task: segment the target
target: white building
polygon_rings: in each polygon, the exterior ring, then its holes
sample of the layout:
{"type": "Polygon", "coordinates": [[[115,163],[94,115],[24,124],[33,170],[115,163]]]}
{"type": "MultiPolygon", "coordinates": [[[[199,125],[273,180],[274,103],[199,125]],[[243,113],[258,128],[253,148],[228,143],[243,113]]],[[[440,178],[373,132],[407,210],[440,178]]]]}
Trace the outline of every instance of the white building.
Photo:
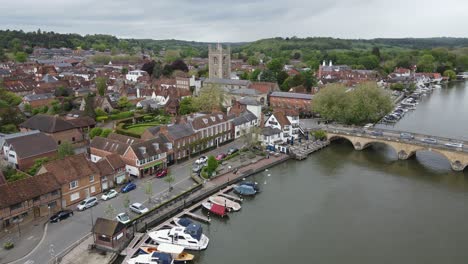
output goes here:
{"type": "Polygon", "coordinates": [[[286,116],[286,114],[282,112],[276,112],[267,119],[265,123],[265,127],[269,127],[276,128],[281,130],[281,138],[283,142],[287,142],[290,138],[298,139],[300,131],[299,122],[299,116],[286,116]]]}
{"type": "Polygon", "coordinates": [[[259,121],[257,117],[251,112],[247,110],[247,111],[243,113],[238,117],[233,119],[232,123],[234,127],[234,138],[236,139],[244,135],[245,134],[250,132],[253,127],[257,127],[259,125],[259,121]]]}
{"type": "Polygon", "coordinates": [[[146,71],[138,70],[132,70],[134,71],[129,71],[126,75],[126,79],[133,82],[136,82],[138,78],[142,76],[147,75],[147,73],[146,71]]]}

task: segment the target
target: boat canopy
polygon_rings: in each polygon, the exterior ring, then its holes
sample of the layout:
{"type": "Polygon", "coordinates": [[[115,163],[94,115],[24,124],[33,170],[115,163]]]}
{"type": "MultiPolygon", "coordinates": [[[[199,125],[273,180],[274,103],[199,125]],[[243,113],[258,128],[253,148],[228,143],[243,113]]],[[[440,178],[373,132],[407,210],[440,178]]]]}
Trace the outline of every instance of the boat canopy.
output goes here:
{"type": "Polygon", "coordinates": [[[153,252],[151,256],[151,261],[157,262],[159,264],[171,264],[172,262],[172,257],[170,254],[158,252],[153,252]]]}
{"type": "Polygon", "coordinates": [[[158,251],[159,251],[172,254],[180,254],[183,252],[184,248],[183,246],[176,245],[164,243],[162,243],[157,247],[158,251]]]}
{"type": "Polygon", "coordinates": [[[191,236],[199,241],[201,239],[202,233],[202,227],[200,224],[196,223],[193,223],[186,227],[185,232],[186,233],[190,234],[191,236]]]}
{"type": "Polygon", "coordinates": [[[179,219],[178,224],[182,225],[182,226],[186,227],[193,223],[193,221],[192,221],[188,218],[180,218],[180,221],[179,219]]]}
{"type": "Polygon", "coordinates": [[[226,207],[224,207],[224,206],[212,203],[212,205],[210,211],[214,213],[215,214],[222,216],[224,216],[226,213],[226,207]]]}

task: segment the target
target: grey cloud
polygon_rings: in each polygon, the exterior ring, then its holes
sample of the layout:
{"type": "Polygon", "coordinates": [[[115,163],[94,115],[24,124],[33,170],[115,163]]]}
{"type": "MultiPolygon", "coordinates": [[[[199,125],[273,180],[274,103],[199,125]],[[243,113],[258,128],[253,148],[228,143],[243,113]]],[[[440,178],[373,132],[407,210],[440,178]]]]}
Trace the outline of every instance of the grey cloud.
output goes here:
{"type": "Polygon", "coordinates": [[[326,0],[235,0],[207,0],[203,1],[187,0],[78,0],[74,1],[60,0],[23,0],[6,2],[0,5],[0,24],[2,28],[30,30],[39,29],[67,33],[93,34],[98,33],[111,34],[121,37],[166,39],[170,38],[203,41],[248,41],[270,37],[295,35],[300,37],[317,36],[352,38],[396,37],[465,36],[468,25],[464,10],[468,10],[468,2],[458,0],[446,0],[442,3],[434,0],[326,0]]]}

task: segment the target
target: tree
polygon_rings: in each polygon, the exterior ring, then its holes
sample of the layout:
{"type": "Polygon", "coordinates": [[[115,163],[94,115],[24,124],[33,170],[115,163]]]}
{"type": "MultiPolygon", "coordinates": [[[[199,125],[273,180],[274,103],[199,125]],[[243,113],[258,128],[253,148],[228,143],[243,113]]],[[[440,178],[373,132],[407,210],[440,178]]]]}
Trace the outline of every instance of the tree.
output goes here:
{"type": "Polygon", "coordinates": [[[160,61],[156,61],[154,66],[153,69],[151,76],[155,79],[159,79],[163,74],[163,67],[161,62],[160,61]]]}
{"type": "Polygon", "coordinates": [[[15,61],[21,63],[23,63],[27,61],[27,54],[24,52],[19,52],[15,53],[15,61]]]}
{"type": "Polygon", "coordinates": [[[269,70],[267,69],[262,72],[260,76],[260,81],[267,82],[277,82],[276,75],[276,73],[271,70],[269,70]]]}
{"type": "Polygon", "coordinates": [[[282,61],[279,59],[272,59],[269,63],[268,61],[267,67],[268,69],[276,74],[283,70],[284,65],[282,61]]]}
{"type": "Polygon", "coordinates": [[[130,205],[130,198],[128,193],[125,193],[123,196],[122,200],[122,204],[125,209],[128,210],[130,205]]]}
{"type": "Polygon", "coordinates": [[[300,74],[303,76],[303,84],[307,91],[307,92],[311,92],[312,88],[313,87],[317,85],[317,81],[312,71],[308,70],[310,71],[305,71],[300,74]]]}
{"type": "Polygon", "coordinates": [[[109,203],[106,207],[105,209],[105,213],[106,215],[109,219],[113,219],[114,218],[116,214],[116,209],[112,206],[113,205],[109,203]]]}
{"type": "Polygon", "coordinates": [[[258,58],[254,56],[252,56],[248,58],[247,63],[250,65],[255,66],[259,65],[260,62],[258,58]]]}
{"type": "Polygon", "coordinates": [[[209,177],[211,177],[213,173],[214,173],[218,166],[219,165],[218,162],[213,155],[210,155],[208,158],[206,170],[208,174],[209,177]]]}
{"type": "Polygon", "coordinates": [[[241,132],[241,138],[242,138],[245,145],[249,147],[247,148],[251,148],[258,145],[260,143],[259,138],[259,136],[261,132],[259,127],[252,127],[248,130],[242,129],[241,132]]]}
{"type": "Polygon", "coordinates": [[[313,136],[314,136],[316,140],[323,140],[327,138],[326,132],[322,130],[317,130],[313,132],[313,136]]]}
{"type": "Polygon", "coordinates": [[[34,176],[44,163],[47,163],[49,160],[49,158],[45,157],[43,158],[39,158],[34,160],[34,162],[33,166],[28,169],[27,172],[30,175],[34,176]]]}
{"type": "Polygon", "coordinates": [[[89,133],[90,140],[91,138],[92,140],[95,136],[99,136],[101,135],[103,131],[102,128],[98,127],[95,127],[91,129],[89,133]]]}
{"type": "Polygon", "coordinates": [[[193,106],[197,109],[204,112],[210,112],[222,109],[223,107],[222,105],[224,101],[224,91],[219,86],[215,85],[207,85],[202,88],[198,97],[194,98],[193,102],[193,106]]]}
{"type": "Polygon", "coordinates": [[[456,66],[458,71],[464,71],[468,70],[468,55],[462,55],[464,56],[457,57],[456,62],[456,66]]]}
{"type": "Polygon", "coordinates": [[[455,72],[452,70],[445,70],[443,74],[443,76],[448,77],[450,81],[455,80],[456,80],[457,76],[455,72]]]}
{"type": "Polygon", "coordinates": [[[390,87],[391,90],[402,91],[404,90],[405,86],[401,83],[393,83],[395,84],[391,84],[390,87]]]}
{"type": "Polygon", "coordinates": [[[102,96],[104,96],[107,89],[107,78],[105,77],[97,77],[95,81],[97,90],[99,95],[102,96]]]}
{"type": "Polygon", "coordinates": [[[381,56],[380,49],[377,47],[373,47],[372,50],[372,55],[376,56],[380,61],[381,56]]]}
{"type": "Polygon", "coordinates": [[[324,118],[328,120],[333,120],[341,123],[358,125],[371,122],[375,122],[381,119],[386,114],[392,110],[393,104],[390,95],[380,88],[378,87],[376,83],[364,83],[359,85],[353,90],[348,92],[345,86],[338,84],[334,84],[327,86],[319,91],[314,98],[314,102],[312,108],[313,111],[320,114],[324,118]]]}
{"type": "Polygon", "coordinates": [[[121,96],[123,97],[120,97],[117,104],[119,108],[123,108],[122,109],[131,107],[132,104],[131,104],[126,96],[121,96]]]}
{"type": "Polygon", "coordinates": [[[364,56],[359,58],[358,60],[358,64],[361,65],[363,65],[365,69],[372,70],[378,68],[379,64],[379,59],[377,56],[373,55],[367,55],[369,56],[364,56]]]}
{"type": "Polygon", "coordinates": [[[194,101],[192,97],[185,97],[180,101],[179,106],[179,115],[186,115],[192,113],[197,112],[198,109],[194,106],[194,101]]]}
{"type": "Polygon", "coordinates": [[[102,137],[106,138],[110,135],[109,134],[113,132],[113,130],[109,128],[105,128],[107,129],[103,129],[101,134],[99,135],[102,137]]]}
{"type": "Polygon", "coordinates": [[[123,67],[121,71],[121,74],[126,75],[128,72],[129,71],[128,68],[124,67],[123,67]]]}
{"type": "Polygon", "coordinates": [[[84,111],[86,116],[88,116],[94,119],[96,116],[96,114],[94,108],[94,104],[95,96],[91,94],[88,94],[85,98],[85,109],[84,111]]]}
{"type": "Polygon", "coordinates": [[[145,184],[144,191],[145,189],[145,194],[146,194],[148,198],[148,202],[151,203],[152,199],[151,199],[153,195],[153,188],[152,183],[151,181],[147,181],[145,184]]]}
{"type": "Polygon", "coordinates": [[[434,72],[435,68],[435,58],[431,55],[424,55],[418,60],[417,69],[420,72],[434,72]]]}
{"type": "Polygon", "coordinates": [[[280,87],[289,76],[287,72],[283,70],[279,72],[278,73],[276,77],[278,85],[280,85],[280,87]]]}
{"type": "Polygon", "coordinates": [[[188,67],[182,59],[178,59],[173,62],[172,61],[171,67],[173,71],[178,70],[185,72],[188,72],[188,67]]]}
{"type": "Polygon", "coordinates": [[[173,187],[172,189],[172,184],[175,180],[175,178],[170,174],[168,174],[164,179],[165,182],[168,183],[169,187],[169,191],[172,191],[173,187]]]}
{"type": "Polygon", "coordinates": [[[73,147],[70,142],[66,141],[64,141],[58,146],[57,153],[59,159],[63,159],[64,157],[71,156],[75,154],[74,151],[73,147]]]}

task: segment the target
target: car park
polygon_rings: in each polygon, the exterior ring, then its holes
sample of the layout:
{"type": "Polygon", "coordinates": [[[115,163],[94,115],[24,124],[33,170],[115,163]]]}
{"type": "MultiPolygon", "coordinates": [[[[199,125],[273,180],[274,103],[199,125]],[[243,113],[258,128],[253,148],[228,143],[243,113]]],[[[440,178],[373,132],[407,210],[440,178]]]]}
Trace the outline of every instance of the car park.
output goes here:
{"type": "Polygon", "coordinates": [[[168,169],[166,168],[164,169],[163,169],[157,172],[155,177],[158,178],[160,178],[166,176],[168,173],[168,169]]]}
{"type": "Polygon", "coordinates": [[[118,194],[118,192],[113,189],[110,190],[104,193],[101,197],[101,199],[105,201],[116,197],[118,194]]]}
{"type": "Polygon", "coordinates": [[[149,209],[145,207],[145,206],[140,203],[134,203],[130,205],[130,210],[138,214],[143,214],[148,212],[149,210],[149,209]]]}
{"type": "Polygon", "coordinates": [[[424,138],[420,140],[422,141],[422,142],[430,144],[437,144],[437,140],[433,138],[424,138]]]}
{"type": "Polygon", "coordinates": [[[128,183],[124,186],[121,188],[121,192],[124,193],[128,192],[132,190],[136,189],[136,185],[134,183],[130,182],[128,183]]]}
{"type": "Polygon", "coordinates": [[[116,220],[123,224],[126,224],[130,222],[131,220],[127,213],[120,213],[116,216],[116,220]]]}
{"type": "Polygon", "coordinates": [[[73,211],[69,210],[64,210],[60,211],[51,216],[49,220],[51,223],[60,222],[60,221],[65,219],[71,216],[73,216],[73,211]]]}
{"type": "Polygon", "coordinates": [[[85,199],[78,204],[77,209],[80,211],[82,211],[86,209],[96,205],[98,204],[98,200],[97,198],[93,196],[94,197],[89,197],[85,199]]]}
{"type": "Polygon", "coordinates": [[[400,133],[400,138],[404,139],[408,139],[409,140],[414,139],[414,136],[412,134],[404,132],[400,133]]]}

